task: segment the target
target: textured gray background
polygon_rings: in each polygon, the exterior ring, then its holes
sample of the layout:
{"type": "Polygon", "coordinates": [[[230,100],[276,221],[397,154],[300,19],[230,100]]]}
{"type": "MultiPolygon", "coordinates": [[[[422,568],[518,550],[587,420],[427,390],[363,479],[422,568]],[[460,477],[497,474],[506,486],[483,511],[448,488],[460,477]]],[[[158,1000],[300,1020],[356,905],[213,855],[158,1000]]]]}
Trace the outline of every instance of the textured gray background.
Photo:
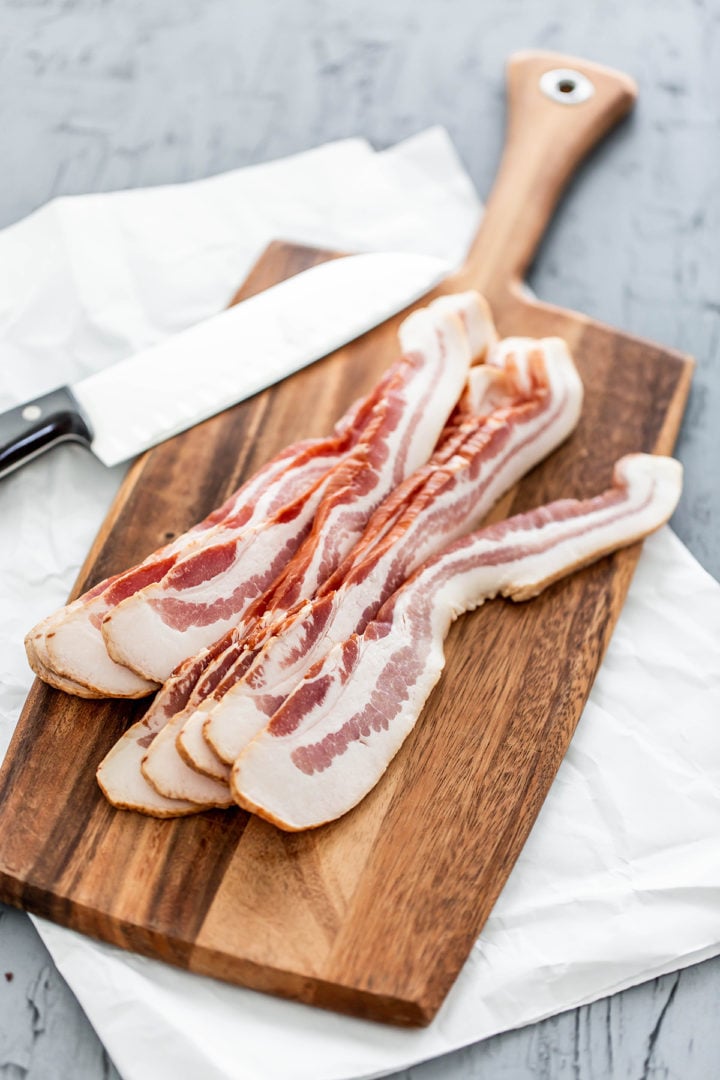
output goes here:
{"type": "MultiPolygon", "coordinates": [[[[482,195],[488,193],[503,137],[503,59],[516,48],[539,47],[575,53],[627,70],[640,82],[641,97],[634,116],[599,149],[574,183],[547,237],[530,279],[541,297],[696,355],[698,367],[678,452],[686,467],[685,495],[673,525],[701,562],[720,579],[720,495],[716,478],[720,459],[720,6],[719,0],[544,0],[347,0],[254,0],[0,0],[0,226],[13,222],[55,195],[186,180],[303,149],[333,138],[361,133],[380,148],[436,122],[446,125],[482,195]]],[[[606,1080],[706,1080],[720,1075],[719,959],[402,1073],[404,1080],[606,1080]]],[[[0,1080],[91,1080],[118,1076],[24,915],[0,907],[0,1080]]]]}

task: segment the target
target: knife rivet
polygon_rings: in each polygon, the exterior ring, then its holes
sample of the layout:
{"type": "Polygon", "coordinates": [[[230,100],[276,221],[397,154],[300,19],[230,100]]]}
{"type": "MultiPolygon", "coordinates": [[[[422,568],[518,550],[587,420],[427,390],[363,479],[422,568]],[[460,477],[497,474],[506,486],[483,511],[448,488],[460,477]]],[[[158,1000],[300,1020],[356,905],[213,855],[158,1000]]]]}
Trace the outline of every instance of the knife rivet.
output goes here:
{"type": "Polygon", "coordinates": [[[24,407],[21,414],[23,419],[27,421],[34,421],[40,418],[42,411],[39,406],[32,404],[24,407]]]}

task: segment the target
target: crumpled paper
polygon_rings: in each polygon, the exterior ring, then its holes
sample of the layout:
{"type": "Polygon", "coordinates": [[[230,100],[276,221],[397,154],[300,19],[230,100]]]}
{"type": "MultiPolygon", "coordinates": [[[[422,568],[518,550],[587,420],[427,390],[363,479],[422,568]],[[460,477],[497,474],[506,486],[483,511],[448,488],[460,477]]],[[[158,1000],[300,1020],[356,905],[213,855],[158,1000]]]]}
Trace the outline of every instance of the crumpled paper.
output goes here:
{"type": "MultiPolygon", "coordinates": [[[[667,528],[647,541],[627,602],[574,739],[521,856],[483,932],[437,1018],[426,1031],[404,1031],[328,1013],[195,976],[91,940],[39,919],[35,925],[126,1080],[226,1080],[325,1080],[377,1076],[720,953],[720,663],[720,589],[667,528]]],[[[444,132],[434,129],[377,155],[361,139],[346,140],[296,157],[181,186],[57,200],[0,235],[0,408],[114,362],[222,308],[268,240],[279,237],[347,250],[391,249],[424,252],[459,264],[479,218],[478,200],[444,132]]],[[[0,754],[4,751],[31,681],[22,648],[22,636],[35,621],[62,603],[125,470],[107,470],[80,448],[66,446],[0,483],[0,566],[0,681],[0,754]]]]}

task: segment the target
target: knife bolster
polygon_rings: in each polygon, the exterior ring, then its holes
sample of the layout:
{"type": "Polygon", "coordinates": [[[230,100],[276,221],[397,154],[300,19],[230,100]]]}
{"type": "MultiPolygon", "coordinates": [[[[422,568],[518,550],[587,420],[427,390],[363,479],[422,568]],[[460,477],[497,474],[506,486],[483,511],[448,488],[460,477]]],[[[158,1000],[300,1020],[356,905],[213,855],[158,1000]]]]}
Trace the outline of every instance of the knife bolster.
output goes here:
{"type": "Polygon", "coordinates": [[[0,416],[0,477],[4,476],[59,443],[67,441],[81,442],[90,449],[92,437],[91,428],[69,387],[61,387],[7,411],[0,416]]]}

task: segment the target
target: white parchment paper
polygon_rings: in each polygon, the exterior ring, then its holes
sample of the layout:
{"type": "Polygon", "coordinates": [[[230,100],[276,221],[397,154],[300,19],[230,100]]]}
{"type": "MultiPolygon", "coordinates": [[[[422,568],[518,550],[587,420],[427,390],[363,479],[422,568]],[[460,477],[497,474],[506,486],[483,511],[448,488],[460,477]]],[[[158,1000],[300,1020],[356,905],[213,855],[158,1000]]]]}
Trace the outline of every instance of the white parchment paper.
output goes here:
{"type": "MultiPolygon", "coordinates": [[[[402,1031],[335,1015],[229,986],[91,941],[41,920],[35,921],[55,960],[126,1080],[241,1080],[323,1080],[375,1076],[570,1007],[720,952],[720,589],[667,528],[647,542],[625,608],[573,742],[524,850],[472,954],[434,1023],[425,1031],[402,1031]]],[[[434,129],[379,155],[357,139],[192,184],[57,200],[0,236],[0,408],[110,364],[222,308],[268,240],[281,237],[348,250],[390,249],[425,252],[459,263],[480,216],[477,198],[444,132],[434,129]]],[[[124,471],[105,469],[80,448],[67,446],[0,483],[0,754],[4,752],[32,678],[21,647],[24,634],[35,621],[63,602],[124,471]]]]}

